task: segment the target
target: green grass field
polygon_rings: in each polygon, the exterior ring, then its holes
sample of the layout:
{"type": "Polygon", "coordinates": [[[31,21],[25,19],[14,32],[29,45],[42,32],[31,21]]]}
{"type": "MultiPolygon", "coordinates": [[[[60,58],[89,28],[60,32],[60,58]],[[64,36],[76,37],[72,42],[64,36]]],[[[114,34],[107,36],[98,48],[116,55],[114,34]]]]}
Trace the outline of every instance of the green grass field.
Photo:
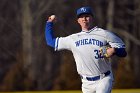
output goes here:
{"type": "MultiPolygon", "coordinates": [[[[76,90],[78,91],[74,91],[70,90],[71,91],[31,91],[17,92],[0,92],[1,93],[81,93],[83,92],[76,90]]],[[[113,89],[112,93],[140,93],[140,89],[113,89]]]]}

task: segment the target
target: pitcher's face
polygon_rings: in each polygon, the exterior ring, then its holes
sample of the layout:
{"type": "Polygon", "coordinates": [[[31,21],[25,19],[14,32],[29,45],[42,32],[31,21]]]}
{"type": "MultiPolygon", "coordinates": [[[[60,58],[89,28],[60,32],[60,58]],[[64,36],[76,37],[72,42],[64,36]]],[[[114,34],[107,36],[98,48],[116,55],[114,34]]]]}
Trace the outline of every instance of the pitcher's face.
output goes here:
{"type": "Polygon", "coordinates": [[[88,28],[86,29],[90,28],[91,24],[93,20],[93,17],[91,15],[87,14],[83,14],[79,16],[77,20],[79,24],[80,24],[82,28],[88,28]]]}

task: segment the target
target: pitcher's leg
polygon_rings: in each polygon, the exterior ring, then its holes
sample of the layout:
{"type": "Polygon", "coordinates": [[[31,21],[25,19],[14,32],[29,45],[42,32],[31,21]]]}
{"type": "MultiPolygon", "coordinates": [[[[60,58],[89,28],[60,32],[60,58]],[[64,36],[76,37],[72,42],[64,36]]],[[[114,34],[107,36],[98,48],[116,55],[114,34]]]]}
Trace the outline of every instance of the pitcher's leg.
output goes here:
{"type": "Polygon", "coordinates": [[[85,93],[96,93],[95,90],[96,82],[84,80],[82,80],[82,92],[85,93]]]}
{"type": "Polygon", "coordinates": [[[113,82],[114,82],[112,77],[110,76],[108,76],[100,80],[99,81],[96,91],[96,93],[111,93],[112,88],[113,84],[113,82]]]}

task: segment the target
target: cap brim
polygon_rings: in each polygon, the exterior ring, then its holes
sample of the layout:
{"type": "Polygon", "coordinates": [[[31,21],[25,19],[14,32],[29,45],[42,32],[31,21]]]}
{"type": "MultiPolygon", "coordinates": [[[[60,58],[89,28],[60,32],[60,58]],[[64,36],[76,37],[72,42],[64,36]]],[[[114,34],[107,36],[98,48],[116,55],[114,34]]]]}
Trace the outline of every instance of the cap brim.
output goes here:
{"type": "Polygon", "coordinates": [[[81,15],[86,14],[93,16],[93,14],[89,13],[80,13],[82,14],[78,14],[77,17],[78,19],[81,15]]]}

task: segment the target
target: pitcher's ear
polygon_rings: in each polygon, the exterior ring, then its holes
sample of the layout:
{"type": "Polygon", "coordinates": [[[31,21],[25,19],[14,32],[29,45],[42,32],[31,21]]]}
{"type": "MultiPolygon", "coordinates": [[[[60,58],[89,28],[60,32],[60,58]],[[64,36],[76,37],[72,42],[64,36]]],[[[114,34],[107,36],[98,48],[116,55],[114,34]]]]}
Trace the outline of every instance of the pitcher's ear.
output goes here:
{"type": "Polygon", "coordinates": [[[77,18],[77,22],[80,24],[79,18],[78,20],[77,18]]]}

